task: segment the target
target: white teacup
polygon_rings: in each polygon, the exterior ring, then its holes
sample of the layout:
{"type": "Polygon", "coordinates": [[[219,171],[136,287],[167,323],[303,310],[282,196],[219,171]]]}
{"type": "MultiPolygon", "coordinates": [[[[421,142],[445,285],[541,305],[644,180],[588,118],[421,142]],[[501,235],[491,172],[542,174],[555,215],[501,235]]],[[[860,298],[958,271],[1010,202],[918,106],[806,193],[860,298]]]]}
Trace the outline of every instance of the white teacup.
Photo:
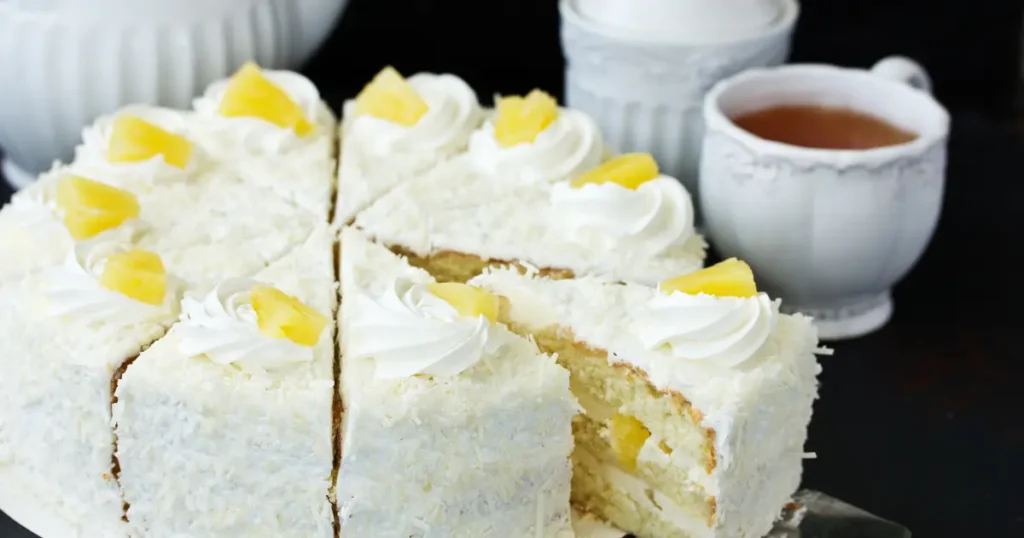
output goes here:
{"type": "Polygon", "coordinates": [[[853,338],[882,327],[892,315],[891,287],[907,273],[922,255],[937,225],[943,197],[949,115],[928,92],[930,81],[922,67],[905,58],[889,57],[869,71],[820,65],[796,65],[749,71],[721,82],[706,96],[704,111],[707,124],[701,169],[700,196],[707,232],[720,255],[740,257],[752,265],[763,288],[784,298],[784,307],[814,316],[823,339],[853,338]],[[919,136],[910,142],[866,150],[811,149],[763,139],[738,127],[730,118],[775,106],[800,104],[847,108],[872,115],[919,136]]]}

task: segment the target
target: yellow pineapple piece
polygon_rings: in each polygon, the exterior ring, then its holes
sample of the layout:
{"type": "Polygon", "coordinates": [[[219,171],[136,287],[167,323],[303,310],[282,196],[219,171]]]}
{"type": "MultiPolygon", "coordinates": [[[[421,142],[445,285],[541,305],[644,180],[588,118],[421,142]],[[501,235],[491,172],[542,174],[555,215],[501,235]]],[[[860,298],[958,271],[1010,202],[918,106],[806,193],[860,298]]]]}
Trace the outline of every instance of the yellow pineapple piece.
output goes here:
{"type": "Polygon", "coordinates": [[[666,280],[660,283],[660,290],[666,293],[679,292],[694,295],[702,293],[722,297],[754,297],[758,292],[752,270],[746,263],[735,258],[730,258],[715,265],[692,273],[666,280]]]}
{"type": "Polygon", "coordinates": [[[109,162],[116,163],[145,161],[157,155],[162,155],[167,164],[180,168],[185,168],[192,154],[192,145],[185,137],[175,134],[135,116],[124,114],[115,119],[106,157],[109,162]]]}
{"type": "Polygon", "coordinates": [[[266,78],[256,64],[248,61],[236,72],[227,85],[220,106],[220,113],[227,117],[257,117],[284,128],[293,129],[298,136],[302,137],[311,133],[315,127],[306,117],[302,109],[286,92],[266,78]]]}
{"type": "Polygon", "coordinates": [[[629,415],[615,414],[610,421],[611,445],[613,450],[618,458],[620,463],[627,471],[632,472],[636,470],[637,457],[644,444],[651,435],[650,431],[637,419],[629,415]]]}
{"type": "Polygon", "coordinates": [[[138,217],[140,209],[137,199],[132,193],[109,185],[79,176],[67,175],[59,181],[56,191],[56,200],[58,208],[63,212],[65,225],[74,239],[81,240],[94,236],[104,231],[118,226],[127,220],[138,217]]]}
{"type": "Polygon", "coordinates": [[[580,188],[588,184],[594,184],[615,183],[630,190],[634,190],[644,183],[658,177],[660,173],[658,166],[652,155],[648,153],[629,153],[611,159],[574,179],[571,183],[572,188],[580,188]]]}
{"type": "Polygon", "coordinates": [[[113,254],[107,258],[99,282],[101,286],[107,289],[118,292],[138,301],[152,305],[161,305],[164,301],[167,283],[167,277],[165,268],[159,255],[152,252],[140,249],[134,249],[126,252],[113,254]]]}
{"type": "Polygon", "coordinates": [[[499,98],[496,107],[497,112],[494,124],[495,137],[501,146],[508,147],[523,143],[532,143],[541,132],[557,119],[559,111],[556,100],[548,94],[538,89],[534,89],[526,97],[514,96],[499,98]]]}
{"type": "Polygon", "coordinates": [[[457,283],[432,283],[427,286],[432,293],[453,306],[460,316],[475,317],[482,315],[492,322],[497,320],[500,308],[500,297],[482,289],[465,284],[457,283]]]}
{"type": "Polygon", "coordinates": [[[360,115],[364,114],[383,119],[405,126],[414,126],[428,110],[428,106],[424,99],[413,89],[397,70],[389,66],[378,73],[364,88],[355,99],[356,113],[360,115]]]}
{"type": "Polygon", "coordinates": [[[252,306],[257,316],[259,329],[263,334],[272,338],[287,338],[297,344],[310,347],[316,344],[328,322],[328,318],[299,300],[273,287],[257,285],[251,289],[252,306]]]}

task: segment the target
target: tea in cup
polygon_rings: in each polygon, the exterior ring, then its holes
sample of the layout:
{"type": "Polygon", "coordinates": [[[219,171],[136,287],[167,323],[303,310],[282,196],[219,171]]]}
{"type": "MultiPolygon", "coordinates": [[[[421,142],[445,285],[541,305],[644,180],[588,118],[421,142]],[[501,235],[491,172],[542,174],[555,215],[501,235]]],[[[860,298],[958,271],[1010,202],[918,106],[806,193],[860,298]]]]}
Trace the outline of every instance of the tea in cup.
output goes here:
{"type": "Polygon", "coordinates": [[[930,82],[924,69],[906,58],[890,57],[869,71],[822,65],[794,65],[748,71],[719,83],[706,97],[703,109],[707,124],[701,163],[699,197],[709,237],[719,254],[743,258],[754,267],[761,286],[782,298],[784,308],[814,316],[822,339],[850,338],[881,328],[892,315],[891,287],[907,274],[925,250],[936,227],[942,205],[949,120],[948,112],[928,93],[930,82]]]}

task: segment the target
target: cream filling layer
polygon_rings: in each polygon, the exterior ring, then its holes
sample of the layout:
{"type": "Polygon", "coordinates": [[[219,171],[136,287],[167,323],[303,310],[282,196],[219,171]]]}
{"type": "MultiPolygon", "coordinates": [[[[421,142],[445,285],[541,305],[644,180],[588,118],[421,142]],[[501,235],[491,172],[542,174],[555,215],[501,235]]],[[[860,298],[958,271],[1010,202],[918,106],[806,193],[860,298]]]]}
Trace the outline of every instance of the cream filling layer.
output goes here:
{"type": "Polygon", "coordinates": [[[642,479],[629,474],[613,464],[601,463],[593,460],[594,468],[599,470],[604,480],[624,493],[637,504],[673,526],[683,531],[693,538],[714,538],[714,532],[706,523],[703,518],[693,516],[663,493],[652,488],[642,479]]]}

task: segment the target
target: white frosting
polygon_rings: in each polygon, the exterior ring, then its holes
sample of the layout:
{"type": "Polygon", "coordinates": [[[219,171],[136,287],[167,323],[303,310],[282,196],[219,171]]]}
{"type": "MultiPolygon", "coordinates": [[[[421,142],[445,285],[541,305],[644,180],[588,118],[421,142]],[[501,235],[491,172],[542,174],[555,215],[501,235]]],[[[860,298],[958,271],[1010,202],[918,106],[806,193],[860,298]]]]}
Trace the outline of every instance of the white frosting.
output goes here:
{"type": "Polygon", "coordinates": [[[666,346],[673,357],[686,360],[712,363],[724,367],[735,367],[754,356],[775,329],[778,316],[778,303],[772,301],[765,292],[749,298],[729,297],[717,297],[703,294],[695,295],[674,292],[670,294],[659,294],[649,302],[647,315],[638,321],[636,329],[638,337],[649,350],[666,346]]]}
{"type": "Polygon", "coordinates": [[[697,42],[744,39],[758,35],[778,23],[784,12],[781,0],[729,0],[710,2],[699,0],[632,0],[625,2],[618,0],[572,0],[571,7],[583,17],[609,30],[642,39],[678,42],[697,42]]]}
{"type": "MultiPolygon", "coordinates": [[[[262,70],[263,76],[286,93],[303,111],[307,120],[314,124],[317,130],[300,138],[292,128],[283,128],[259,117],[224,117],[219,112],[221,102],[230,79],[225,79],[212,83],[201,96],[192,101],[195,111],[206,123],[205,128],[224,137],[223,143],[237,143],[247,152],[253,154],[281,154],[318,141],[333,124],[333,117],[321,100],[319,92],[314,84],[302,75],[291,71],[262,70]]],[[[223,153],[222,149],[217,148],[214,153],[223,153]]]]}
{"type": "Polygon", "coordinates": [[[415,125],[405,126],[367,115],[355,115],[355,100],[345,102],[341,159],[339,170],[339,196],[335,218],[337,222],[346,223],[360,211],[396,185],[430,170],[439,163],[464,150],[472,133],[479,125],[483,115],[475,93],[466,83],[456,76],[421,73],[409,78],[408,82],[427,103],[428,110],[415,125]]]}
{"type": "Polygon", "coordinates": [[[481,359],[489,339],[490,321],[482,315],[475,318],[460,316],[453,306],[430,292],[427,286],[404,279],[396,279],[392,286],[380,297],[372,298],[361,294],[354,297],[360,304],[363,315],[351,324],[353,332],[348,341],[347,352],[352,359],[372,358],[376,360],[376,378],[381,379],[396,379],[418,374],[449,376],[458,375],[481,359]]]}
{"type": "Polygon", "coordinates": [[[567,181],[552,185],[551,200],[555,214],[561,219],[562,227],[571,239],[586,244],[594,249],[618,252],[624,250],[634,251],[641,255],[658,255],[673,245],[680,246],[695,233],[693,223],[693,205],[689,194],[679,181],[665,175],[641,184],[635,191],[614,183],[588,184],[574,189],[567,181]]]}
{"type": "MultiPolygon", "coordinates": [[[[333,127],[320,129],[318,140],[297,153],[250,156],[230,145],[234,126],[210,134],[207,120],[183,113],[188,132],[207,130],[200,147],[226,150],[181,181],[160,175],[150,183],[142,172],[84,174],[106,166],[103,161],[56,168],[16,196],[14,204],[0,211],[0,250],[10,257],[0,267],[0,458],[28,474],[49,511],[81,523],[84,536],[333,536],[331,496],[334,330],[327,330],[314,348],[315,360],[279,370],[273,379],[264,379],[202,359],[183,357],[178,350],[176,328],[165,334],[179,318],[178,280],[171,278],[163,307],[145,305],[97,285],[105,254],[129,245],[159,253],[169,273],[183,278],[197,298],[228,277],[252,277],[272,284],[325,314],[334,310],[333,231],[326,227],[327,209],[334,187],[332,160],[333,127]],[[75,257],[68,256],[75,245],[55,210],[53,194],[58,180],[69,171],[126,188],[137,194],[147,229],[129,235],[130,222],[79,245],[75,257]],[[115,415],[111,416],[111,374],[145,350],[122,377],[115,415]],[[269,169],[265,184],[239,177],[235,165],[269,169]],[[122,466],[120,481],[113,479],[111,466],[115,438],[122,466]],[[130,499],[133,529],[127,533],[121,518],[125,499],[130,499]],[[109,238],[125,232],[124,244],[109,238]],[[324,207],[317,215],[305,208],[324,207]],[[115,437],[111,419],[119,421],[115,437]]],[[[105,145],[91,139],[92,157],[104,157],[105,145]]]]}
{"type": "Polygon", "coordinates": [[[315,359],[313,348],[298,344],[286,338],[274,338],[264,335],[258,327],[258,317],[252,305],[251,290],[258,282],[249,279],[237,278],[222,282],[201,301],[186,296],[182,302],[182,320],[177,328],[180,338],[178,350],[188,357],[205,356],[215,363],[222,365],[233,365],[250,373],[261,374],[315,359]]]}
{"type": "MultiPolygon", "coordinates": [[[[743,363],[733,367],[713,361],[675,357],[667,345],[650,350],[640,336],[639,328],[651,322],[651,303],[666,296],[653,287],[631,284],[613,284],[593,278],[554,281],[503,269],[495,270],[473,279],[471,283],[507,297],[510,305],[509,317],[517,323],[536,330],[554,325],[572,332],[576,340],[596,349],[606,350],[609,363],[628,365],[642,373],[657,390],[678,393],[702,414],[701,426],[714,431],[715,466],[710,475],[689,473],[689,484],[716,496],[716,520],[707,537],[758,538],[767,534],[776,518],[799,484],[807,430],[817,389],[816,377],[820,369],[814,356],[818,343],[812,320],[802,316],[779,315],[768,339],[743,363]]],[[[759,297],[748,300],[759,312],[757,316],[767,316],[762,307],[774,312],[775,305],[759,297]]],[[[693,469],[693,462],[674,457],[662,464],[693,469]]],[[[697,319],[697,309],[669,314],[697,319]]],[[[714,307],[710,312],[717,317],[724,311],[714,307]]],[[[658,461],[649,455],[643,459],[653,464],[658,461]]],[[[673,524],[684,529],[682,519],[673,524]]],[[[680,324],[677,316],[668,324],[680,324]]],[[[665,513],[665,521],[672,523],[673,519],[665,513]]]]}
{"type": "Polygon", "coordinates": [[[77,173],[124,188],[140,183],[151,187],[155,182],[180,180],[195,174],[203,158],[199,147],[193,143],[192,154],[184,169],[167,163],[161,153],[145,161],[117,163],[107,161],[107,153],[115,121],[118,116],[124,114],[132,115],[170,132],[183,136],[191,141],[188,114],[180,111],[140,105],[126,107],[111,115],[100,117],[90,126],[83,129],[83,143],[75,149],[75,159],[71,166],[71,173],[77,173]]]}
{"type": "MultiPolygon", "coordinates": [[[[117,456],[121,467],[120,484],[126,502],[130,503],[131,536],[243,537],[274,536],[333,537],[333,510],[329,499],[334,445],[332,437],[332,402],[334,395],[334,326],[329,326],[313,348],[313,360],[275,371],[273,377],[254,376],[238,368],[226,368],[204,357],[188,357],[180,351],[185,323],[177,323],[166,336],[143,352],[118,383],[113,415],[117,430],[117,456]]],[[[332,313],[336,305],[332,246],[336,236],[325,224],[291,252],[250,276],[255,281],[270,284],[322,313],[332,313]]]]}
{"type": "MultiPolygon", "coordinates": [[[[699,269],[703,264],[705,244],[699,234],[682,232],[666,246],[669,237],[688,222],[683,210],[674,215],[678,221],[659,213],[636,236],[617,238],[599,230],[590,229],[581,238],[569,232],[563,218],[567,218],[565,205],[553,203],[553,190],[558,184],[544,183],[526,184],[486,180],[466,159],[457,159],[434,170],[431,174],[409,180],[393,189],[356,217],[355,224],[375,239],[389,245],[400,246],[420,256],[446,251],[466,253],[493,260],[516,260],[539,267],[571,270],[576,275],[600,275],[619,280],[655,284],[664,279],[699,269]]],[[[667,190],[677,188],[664,184],[667,190]]]]}
{"type": "Polygon", "coordinates": [[[348,120],[345,135],[353,139],[353,145],[366,156],[381,157],[393,157],[397,155],[422,154],[431,157],[438,155],[449,155],[465,148],[470,135],[480,122],[482,113],[476,94],[460,77],[446,74],[419,73],[409,78],[408,83],[428,105],[427,111],[414,125],[406,126],[369,115],[357,115],[355,100],[347,101],[344,106],[344,117],[348,120]]]}
{"type": "Polygon", "coordinates": [[[510,333],[503,325],[491,325],[491,338],[503,342],[468,369],[455,376],[416,376],[397,379],[375,379],[373,361],[353,358],[351,343],[362,331],[354,325],[372,314],[362,309],[373,304],[350,299],[364,294],[377,298],[393,287],[397,278],[425,285],[432,279],[380,245],[371,243],[354,228],[345,228],[341,238],[342,311],[340,318],[343,396],[345,407],[342,456],[337,492],[341,530],[343,536],[432,536],[488,538],[527,537],[572,538],[569,504],[572,441],[571,421],[578,409],[568,389],[568,373],[549,356],[541,354],[534,343],[510,333]],[[402,478],[396,481],[394,469],[402,469],[402,478]]]}
{"type": "Polygon", "coordinates": [[[603,157],[604,147],[599,127],[593,118],[580,110],[560,109],[558,117],[530,143],[523,143],[510,147],[502,147],[495,137],[493,121],[489,121],[471,137],[469,145],[469,158],[484,176],[503,181],[511,181],[526,184],[555,181],[570,178],[598,165],[603,157]]]}
{"type": "Polygon", "coordinates": [[[130,221],[118,227],[76,244],[63,266],[47,270],[45,294],[47,298],[47,309],[52,316],[76,320],[85,324],[100,322],[128,323],[156,320],[170,315],[176,307],[177,295],[173,279],[169,275],[165,301],[160,305],[147,304],[115,291],[102,287],[99,281],[109,256],[128,251],[134,246],[135,238],[140,232],[140,224],[130,221]]]}
{"type": "Polygon", "coordinates": [[[30,185],[14,194],[10,202],[0,209],[0,252],[4,252],[4,259],[0,266],[0,284],[15,281],[39,269],[63,263],[74,243],[73,239],[58,214],[53,192],[55,185],[54,179],[63,173],[63,167],[55,167],[30,185]]]}

